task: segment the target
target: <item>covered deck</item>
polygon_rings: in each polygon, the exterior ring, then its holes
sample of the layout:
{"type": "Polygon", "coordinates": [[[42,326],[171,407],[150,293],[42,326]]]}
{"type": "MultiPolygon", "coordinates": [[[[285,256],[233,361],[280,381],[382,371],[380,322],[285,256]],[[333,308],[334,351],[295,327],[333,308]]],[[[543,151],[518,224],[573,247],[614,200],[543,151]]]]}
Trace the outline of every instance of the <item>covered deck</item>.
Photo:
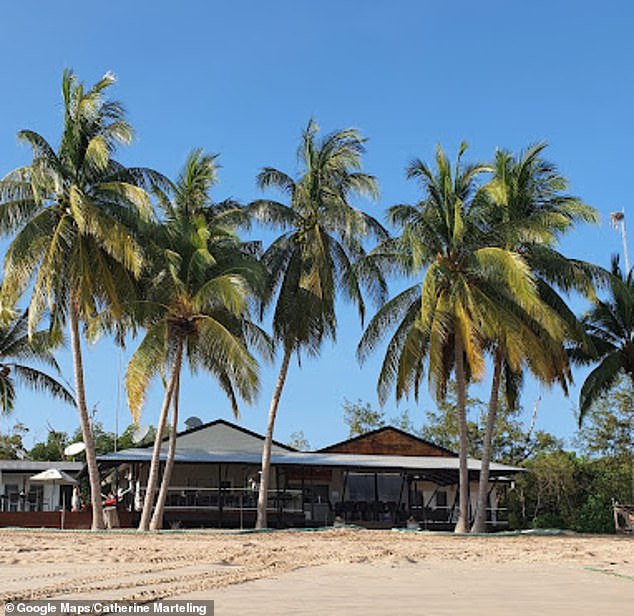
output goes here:
{"type": "MultiPolygon", "coordinates": [[[[272,477],[268,500],[269,524],[275,527],[331,525],[337,517],[346,522],[374,528],[387,528],[417,521],[421,528],[450,529],[457,516],[458,459],[454,457],[420,456],[354,455],[338,453],[279,451],[271,456],[272,477]]],[[[165,511],[165,526],[252,527],[255,523],[260,465],[260,454],[237,451],[211,452],[198,449],[177,450],[175,465],[165,511]]],[[[132,514],[141,510],[152,450],[140,447],[100,457],[100,466],[107,480],[122,496],[122,505],[132,514]]],[[[490,528],[503,528],[506,524],[506,511],[499,504],[500,495],[518,469],[493,463],[491,469],[490,499],[487,521],[490,528]]],[[[480,462],[469,460],[472,499],[475,499],[480,462]]]]}

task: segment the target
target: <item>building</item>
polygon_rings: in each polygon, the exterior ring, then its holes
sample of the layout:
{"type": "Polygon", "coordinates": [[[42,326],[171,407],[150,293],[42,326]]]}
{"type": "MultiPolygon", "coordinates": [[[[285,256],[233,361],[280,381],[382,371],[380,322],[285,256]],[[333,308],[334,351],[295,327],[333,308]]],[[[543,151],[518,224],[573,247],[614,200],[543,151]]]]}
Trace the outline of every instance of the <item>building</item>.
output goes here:
{"type": "Polygon", "coordinates": [[[54,469],[65,472],[72,477],[76,477],[84,467],[84,462],[64,461],[60,462],[16,460],[0,460],[0,512],[43,512],[58,511],[63,503],[70,510],[72,491],[72,484],[51,481],[44,483],[30,480],[34,475],[50,469],[54,469]]]}
{"type": "MultiPolygon", "coordinates": [[[[311,452],[301,452],[278,442],[273,443],[271,459],[271,488],[268,495],[269,523],[273,526],[320,526],[332,524],[336,517],[368,527],[390,527],[414,519],[424,528],[450,529],[457,518],[458,478],[459,459],[455,453],[395,428],[387,427],[311,452]]],[[[165,510],[165,525],[184,526],[251,527],[255,519],[263,436],[224,420],[217,420],[177,434],[175,464],[165,510]]],[[[110,453],[97,458],[106,482],[121,495],[123,505],[133,513],[141,510],[153,447],[147,446],[110,453]]],[[[505,510],[500,506],[500,498],[520,468],[491,463],[487,520],[491,529],[506,526],[505,510]]],[[[469,465],[471,496],[470,513],[475,502],[480,462],[470,458],[469,465]]],[[[167,446],[165,442],[161,453],[164,460],[167,446]]]]}

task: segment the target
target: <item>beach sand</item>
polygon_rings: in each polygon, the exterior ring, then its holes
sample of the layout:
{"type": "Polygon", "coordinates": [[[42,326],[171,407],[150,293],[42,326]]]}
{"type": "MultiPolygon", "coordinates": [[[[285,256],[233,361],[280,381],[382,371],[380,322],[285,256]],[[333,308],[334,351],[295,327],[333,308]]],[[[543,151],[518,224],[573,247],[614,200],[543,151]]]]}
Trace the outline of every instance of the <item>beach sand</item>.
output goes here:
{"type": "Polygon", "coordinates": [[[464,537],[418,533],[340,529],[316,532],[286,532],[239,534],[225,532],[138,534],[119,532],[102,533],[1,530],[0,535],[0,601],[28,599],[76,598],[108,600],[148,600],[162,598],[214,599],[216,615],[233,614],[380,614],[389,612],[439,614],[576,614],[624,614],[634,610],[634,538],[626,537],[569,535],[564,536],[464,537]]]}

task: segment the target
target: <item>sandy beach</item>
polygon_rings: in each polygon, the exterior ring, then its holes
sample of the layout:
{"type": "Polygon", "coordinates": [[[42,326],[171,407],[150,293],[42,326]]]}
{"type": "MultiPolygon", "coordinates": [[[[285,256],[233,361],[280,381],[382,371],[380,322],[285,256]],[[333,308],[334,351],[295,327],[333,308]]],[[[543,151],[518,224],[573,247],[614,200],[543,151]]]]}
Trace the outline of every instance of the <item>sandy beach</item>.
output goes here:
{"type": "Polygon", "coordinates": [[[485,614],[618,614],[634,606],[634,541],[627,537],[565,535],[561,536],[464,537],[418,533],[340,529],[315,532],[286,532],[237,534],[224,532],[147,534],[31,531],[0,530],[0,601],[64,598],[146,601],[161,598],[214,599],[216,614],[314,614],[318,613],[381,614],[396,610],[402,613],[454,614],[461,610],[485,614]]]}

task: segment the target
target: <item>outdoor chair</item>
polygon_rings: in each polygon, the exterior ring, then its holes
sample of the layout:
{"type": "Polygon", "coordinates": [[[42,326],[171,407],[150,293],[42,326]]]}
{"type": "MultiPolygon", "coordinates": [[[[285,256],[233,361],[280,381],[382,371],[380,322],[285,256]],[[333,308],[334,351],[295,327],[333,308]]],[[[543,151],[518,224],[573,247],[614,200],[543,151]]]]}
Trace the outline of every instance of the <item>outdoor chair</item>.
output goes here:
{"type": "Polygon", "coordinates": [[[367,501],[359,501],[357,504],[358,515],[359,519],[364,521],[369,519],[369,507],[367,501]]]}
{"type": "Polygon", "coordinates": [[[347,521],[353,519],[355,513],[356,507],[354,501],[344,501],[343,505],[343,509],[344,519],[347,521]]]}
{"type": "Polygon", "coordinates": [[[371,520],[378,521],[382,519],[383,512],[384,508],[384,504],[380,501],[373,501],[370,505],[371,520]]]}

